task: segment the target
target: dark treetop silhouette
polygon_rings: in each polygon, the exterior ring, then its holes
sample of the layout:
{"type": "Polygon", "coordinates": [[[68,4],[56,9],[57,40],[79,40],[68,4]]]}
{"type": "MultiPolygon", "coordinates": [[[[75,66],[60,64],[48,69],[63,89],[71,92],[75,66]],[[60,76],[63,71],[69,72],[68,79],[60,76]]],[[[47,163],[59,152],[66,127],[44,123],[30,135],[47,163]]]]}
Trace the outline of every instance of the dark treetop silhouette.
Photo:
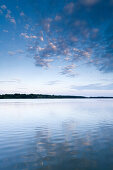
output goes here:
{"type": "Polygon", "coordinates": [[[45,98],[50,99],[61,99],[65,98],[63,99],[68,98],[69,99],[70,98],[74,98],[74,99],[78,98],[82,98],[80,99],[85,98],[113,98],[113,97],[105,97],[101,96],[97,97],[92,97],[78,96],[63,95],[52,95],[38,94],[2,94],[1,96],[0,94],[0,99],[44,99],[42,98],[47,99],[45,98]]]}

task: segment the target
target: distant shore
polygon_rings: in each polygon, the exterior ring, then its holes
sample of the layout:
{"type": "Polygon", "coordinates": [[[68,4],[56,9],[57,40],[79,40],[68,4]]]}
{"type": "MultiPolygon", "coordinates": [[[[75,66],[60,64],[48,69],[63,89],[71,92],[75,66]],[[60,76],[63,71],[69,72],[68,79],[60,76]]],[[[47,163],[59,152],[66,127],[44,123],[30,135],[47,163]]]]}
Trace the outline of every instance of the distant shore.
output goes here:
{"type": "Polygon", "coordinates": [[[101,96],[94,97],[90,96],[92,97],[80,96],[74,96],[70,95],[72,96],[68,95],[51,95],[37,94],[1,94],[0,97],[0,99],[90,99],[94,98],[99,99],[97,98],[101,99],[99,98],[108,99],[113,99],[113,97],[109,97],[101,96]]]}

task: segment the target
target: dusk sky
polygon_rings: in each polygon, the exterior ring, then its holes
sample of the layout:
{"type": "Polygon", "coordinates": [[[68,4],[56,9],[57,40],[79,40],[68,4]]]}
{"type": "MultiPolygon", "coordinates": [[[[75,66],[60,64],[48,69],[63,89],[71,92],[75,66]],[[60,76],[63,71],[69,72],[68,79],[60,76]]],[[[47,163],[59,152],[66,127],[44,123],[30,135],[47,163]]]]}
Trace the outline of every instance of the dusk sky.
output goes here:
{"type": "Polygon", "coordinates": [[[28,93],[49,94],[74,95],[97,96],[113,96],[113,0],[0,0],[0,94],[9,93],[28,93]]]}

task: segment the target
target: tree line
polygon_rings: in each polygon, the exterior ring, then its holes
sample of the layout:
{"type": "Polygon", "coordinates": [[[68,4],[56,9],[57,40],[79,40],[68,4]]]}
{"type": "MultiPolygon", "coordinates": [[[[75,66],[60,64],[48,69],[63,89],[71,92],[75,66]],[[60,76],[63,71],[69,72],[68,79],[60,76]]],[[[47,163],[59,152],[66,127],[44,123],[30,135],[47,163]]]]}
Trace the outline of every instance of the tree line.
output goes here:
{"type": "Polygon", "coordinates": [[[17,94],[2,94],[0,95],[0,99],[47,99],[45,98],[50,99],[64,99],[62,98],[67,99],[65,98],[69,99],[70,97],[70,99],[75,98],[82,98],[80,99],[85,98],[113,98],[113,97],[105,97],[101,96],[97,97],[92,97],[78,96],[63,95],[53,95],[39,94],[21,94],[15,93],[17,94]]]}

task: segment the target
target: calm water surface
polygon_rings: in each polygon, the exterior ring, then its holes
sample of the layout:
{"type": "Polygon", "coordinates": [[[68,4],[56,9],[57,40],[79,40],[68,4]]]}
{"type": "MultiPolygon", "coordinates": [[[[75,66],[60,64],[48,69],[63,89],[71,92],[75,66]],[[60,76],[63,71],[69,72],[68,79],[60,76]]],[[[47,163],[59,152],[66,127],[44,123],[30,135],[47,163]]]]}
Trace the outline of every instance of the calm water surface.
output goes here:
{"type": "Polygon", "coordinates": [[[34,99],[31,100],[28,99],[24,100],[0,100],[0,170],[33,170],[37,169],[42,170],[113,170],[113,100],[111,99],[55,99],[40,99],[42,100],[34,99]]]}

